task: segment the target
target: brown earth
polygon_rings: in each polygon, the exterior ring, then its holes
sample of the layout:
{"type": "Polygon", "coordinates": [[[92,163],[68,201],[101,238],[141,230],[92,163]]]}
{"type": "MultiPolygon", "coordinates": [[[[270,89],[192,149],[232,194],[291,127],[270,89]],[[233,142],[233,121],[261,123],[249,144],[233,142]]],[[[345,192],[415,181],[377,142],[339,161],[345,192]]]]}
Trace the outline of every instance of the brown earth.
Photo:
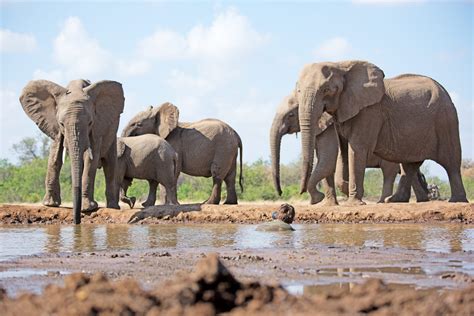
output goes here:
{"type": "Polygon", "coordinates": [[[111,315],[214,315],[218,313],[226,313],[230,315],[294,314],[301,315],[349,315],[360,314],[383,315],[472,315],[474,311],[474,285],[464,289],[438,291],[434,289],[418,290],[406,285],[387,285],[379,280],[372,279],[361,285],[356,285],[351,289],[333,289],[322,292],[306,293],[300,297],[292,295],[279,285],[264,285],[254,280],[250,282],[241,282],[236,279],[214,253],[198,262],[192,273],[178,273],[171,279],[152,290],[143,290],[137,281],[130,279],[110,281],[102,274],[87,275],[79,273],[66,277],[64,286],[50,285],[39,295],[28,293],[15,298],[10,298],[5,295],[5,291],[0,290],[0,309],[3,315],[90,315],[94,314],[111,315]]]}
{"type": "MultiPolygon", "coordinates": [[[[424,203],[369,204],[362,206],[351,206],[343,204],[339,206],[323,206],[317,205],[295,204],[296,214],[295,223],[359,223],[367,222],[371,223],[394,222],[437,222],[442,221],[453,222],[474,223],[474,203],[450,203],[443,201],[432,201],[424,203]]],[[[270,220],[272,212],[278,209],[279,203],[265,203],[261,204],[219,205],[186,204],[174,206],[166,205],[156,206],[143,209],[130,209],[126,207],[120,210],[101,208],[96,212],[84,214],[81,222],[95,224],[118,223],[174,223],[179,222],[202,223],[256,223],[270,220]]],[[[72,209],[62,207],[58,208],[46,207],[38,205],[12,204],[0,204],[0,224],[72,224],[72,209]]]]}

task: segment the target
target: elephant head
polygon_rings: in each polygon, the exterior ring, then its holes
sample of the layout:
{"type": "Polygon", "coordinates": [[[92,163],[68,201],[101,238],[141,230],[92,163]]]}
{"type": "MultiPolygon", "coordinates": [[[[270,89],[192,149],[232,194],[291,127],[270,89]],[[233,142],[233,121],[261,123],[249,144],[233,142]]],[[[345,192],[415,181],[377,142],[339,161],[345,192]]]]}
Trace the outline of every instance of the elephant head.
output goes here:
{"type": "Polygon", "coordinates": [[[147,110],[140,112],[132,118],[122,132],[122,137],[136,136],[146,134],[155,134],[160,136],[165,139],[173,129],[174,130],[178,125],[179,113],[178,108],[171,103],[167,102],[158,107],[154,107],[150,106],[147,110]]]}
{"type": "Polygon", "coordinates": [[[75,222],[80,222],[82,184],[81,180],[83,172],[85,159],[93,160],[93,155],[98,154],[90,149],[101,144],[93,144],[98,140],[116,123],[117,125],[124,106],[124,95],[121,83],[113,81],[101,81],[93,84],[85,80],[74,80],[65,88],[47,80],[35,80],[28,83],[23,90],[19,100],[26,113],[46,135],[53,139],[63,141],[71,159],[71,166],[73,193],[73,205],[75,222]]]}
{"type": "MultiPolygon", "coordinates": [[[[284,135],[296,133],[300,132],[299,117],[298,111],[299,107],[295,90],[292,94],[284,98],[281,104],[280,104],[274,117],[270,133],[270,141],[272,165],[272,173],[274,186],[280,196],[282,192],[280,181],[280,152],[281,140],[284,135]]],[[[332,116],[325,112],[324,112],[318,122],[318,126],[316,127],[315,136],[316,137],[325,130],[329,126],[334,122],[332,116]]]]}
{"type": "Polygon", "coordinates": [[[317,131],[317,123],[324,111],[332,114],[338,123],[342,123],[354,117],[363,109],[380,101],[385,93],[384,82],[384,73],[376,66],[370,63],[362,61],[345,61],[336,63],[326,62],[306,65],[300,73],[296,89],[299,106],[299,120],[301,131],[303,166],[301,182],[301,192],[306,192],[307,184],[313,165],[315,135],[317,131]]]}

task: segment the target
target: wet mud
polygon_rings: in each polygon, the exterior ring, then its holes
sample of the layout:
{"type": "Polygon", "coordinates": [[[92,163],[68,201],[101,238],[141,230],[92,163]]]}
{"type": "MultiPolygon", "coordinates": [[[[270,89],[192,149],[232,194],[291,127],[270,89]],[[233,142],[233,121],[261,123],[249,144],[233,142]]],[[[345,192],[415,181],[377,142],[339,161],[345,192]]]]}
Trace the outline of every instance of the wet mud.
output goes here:
{"type": "Polygon", "coordinates": [[[279,285],[266,285],[256,280],[250,281],[241,281],[236,278],[223,260],[220,260],[216,254],[211,254],[200,260],[192,272],[179,273],[171,277],[160,285],[150,290],[143,289],[137,281],[129,278],[118,281],[111,281],[102,274],[86,275],[81,273],[71,275],[65,278],[64,286],[50,285],[39,295],[29,293],[13,298],[6,296],[4,291],[0,289],[0,309],[3,315],[36,315],[45,314],[68,315],[113,315],[214,315],[222,312],[231,315],[292,314],[309,315],[352,315],[356,314],[389,315],[415,314],[430,315],[471,315],[474,311],[474,285],[462,289],[439,291],[434,289],[416,290],[411,286],[388,285],[379,280],[371,279],[360,285],[355,285],[351,288],[329,288],[322,292],[316,291],[307,291],[300,295],[293,295],[279,285]]]}
{"type": "MultiPolygon", "coordinates": [[[[365,223],[422,222],[435,222],[444,221],[451,222],[474,223],[474,203],[450,203],[443,201],[432,201],[424,203],[369,204],[364,206],[356,206],[344,205],[343,201],[340,206],[331,206],[299,204],[295,204],[296,215],[295,223],[365,223]]],[[[143,209],[130,209],[124,205],[121,210],[101,208],[97,211],[83,215],[82,222],[93,224],[122,223],[139,223],[143,224],[164,223],[180,223],[184,222],[195,223],[260,223],[271,219],[271,214],[279,208],[280,203],[268,203],[263,204],[217,205],[187,204],[173,206],[156,206],[143,209]]],[[[0,208],[0,224],[72,224],[72,208],[53,208],[36,205],[22,205],[2,204],[0,208]]]]}

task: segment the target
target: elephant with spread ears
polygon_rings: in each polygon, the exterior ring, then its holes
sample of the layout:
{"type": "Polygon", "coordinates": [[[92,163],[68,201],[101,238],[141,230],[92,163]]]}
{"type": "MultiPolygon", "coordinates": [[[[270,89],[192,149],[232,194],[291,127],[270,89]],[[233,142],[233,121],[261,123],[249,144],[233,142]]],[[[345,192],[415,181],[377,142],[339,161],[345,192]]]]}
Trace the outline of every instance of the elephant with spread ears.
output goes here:
{"type": "MultiPolygon", "coordinates": [[[[347,162],[347,144],[340,141],[333,125],[333,117],[326,113],[324,113],[319,121],[316,133],[314,146],[317,157],[317,163],[311,174],[308,186],[308,190],[311,198],[310,203],[315,204],[319,202],[324,198],[325,205],[336,205],[337,201],[334,192],[334,185],[328,186],[333,183],[331,179],[327,180],[328,177],[335,174],[335,183],[337,188],[346,195],[348,195],[347,162]],[[326,196],[317,190],[316,186],[317,182],[322,179],[325,188],[326,196]]],[[[300,132],[298,109],[298,103],[294,92],[290,95],[285,97],[275,113],[270,133],[270,141],[272,165],[272,172],[274,185],[280,196],[282,193],[280,182],[280,152],[281,140],[284,135],[296,133],[300,132]]],[[[384,202],[385,199],[392,194],[394,182],[400,170],[399,164],[384,160],[374,154],[370,154],[367,161],[367,168],[381,168],[383,175],[383,187],[379,202],[384,202]]],[[[417,176],[414,180],[413,187],[418,202],[424,201],[428,201],[426,183],[422,174],[419,170],[417,176]]]]}
{"type": "Polygon", "coordinates": [[[47,80],[35,80],[29,82],[24,88],[20,97],[20,102],[25,112],[37,125],[43,132],[53,140],[50,150],[47,173],[45,183],[46,191],[43,204],[47,206],[59,206],[61,202],[59,176],[62,165],[62,155],[65,147],[71,159],[71,172],[73,196],[74,223],[79,224],[81,220],[81,211],[92,211],[98,208],[98,204],[94,199],[94,186],[96,171],[99,165],[103,166],[106,182],[106,191],[107,207],[118,209],[119,191],[115,179],[115,170],[117,162],[116,137],[120,116],[124,107],[124,96],[122,85],[118,82],[106,80],[92,83],[86,80],[72,80],[66,88],[47,80]]]}
{"type": "Polygon", "coordinates": [[[467,202],[465,191],[460,174],[461,150],[457,112],[447,91],[436,81],[426,76],[406,74],[386,80],[382,70],[375,65],[365,61],[343,61],[341,62],[325,62],[306,65],[300,73],[296,88],[299,107],[298,111],[302,145],[303,167],[301,182],[301,192],[307,191],[314,156],[313,143],[319,120],[324,112],[330,113],[334,118],[339,137],[348,143],[347,153],[349,182],[349,203],[354,204],[365,204],[362,200],[364,191],[363,184],[368,154],[373,153],[385,160],[401,163],[403,168],[397,192],[386,199],[386,203],[405,201],[410,197],[410,186],[417,170],[424,160],[430,159],[440,164],[447,171],[451,188],[450,202],[467,202]]]}

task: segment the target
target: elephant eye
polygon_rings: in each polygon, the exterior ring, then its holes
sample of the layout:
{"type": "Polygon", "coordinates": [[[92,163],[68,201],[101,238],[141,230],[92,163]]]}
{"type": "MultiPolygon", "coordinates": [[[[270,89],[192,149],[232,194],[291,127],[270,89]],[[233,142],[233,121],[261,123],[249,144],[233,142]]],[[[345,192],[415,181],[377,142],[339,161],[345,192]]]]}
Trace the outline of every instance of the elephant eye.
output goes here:
{"type": "Polygon", "coordinates": [[[326,87],[325,89],[324,87],[323,93],[325,94],[329,92],[330,92],[330,88],[326,87]]]}
{"type": "Polygon", "coordinates": [[[295,114],[291,112],[289,113],[289,117],[293,117],[295,114]]]}

